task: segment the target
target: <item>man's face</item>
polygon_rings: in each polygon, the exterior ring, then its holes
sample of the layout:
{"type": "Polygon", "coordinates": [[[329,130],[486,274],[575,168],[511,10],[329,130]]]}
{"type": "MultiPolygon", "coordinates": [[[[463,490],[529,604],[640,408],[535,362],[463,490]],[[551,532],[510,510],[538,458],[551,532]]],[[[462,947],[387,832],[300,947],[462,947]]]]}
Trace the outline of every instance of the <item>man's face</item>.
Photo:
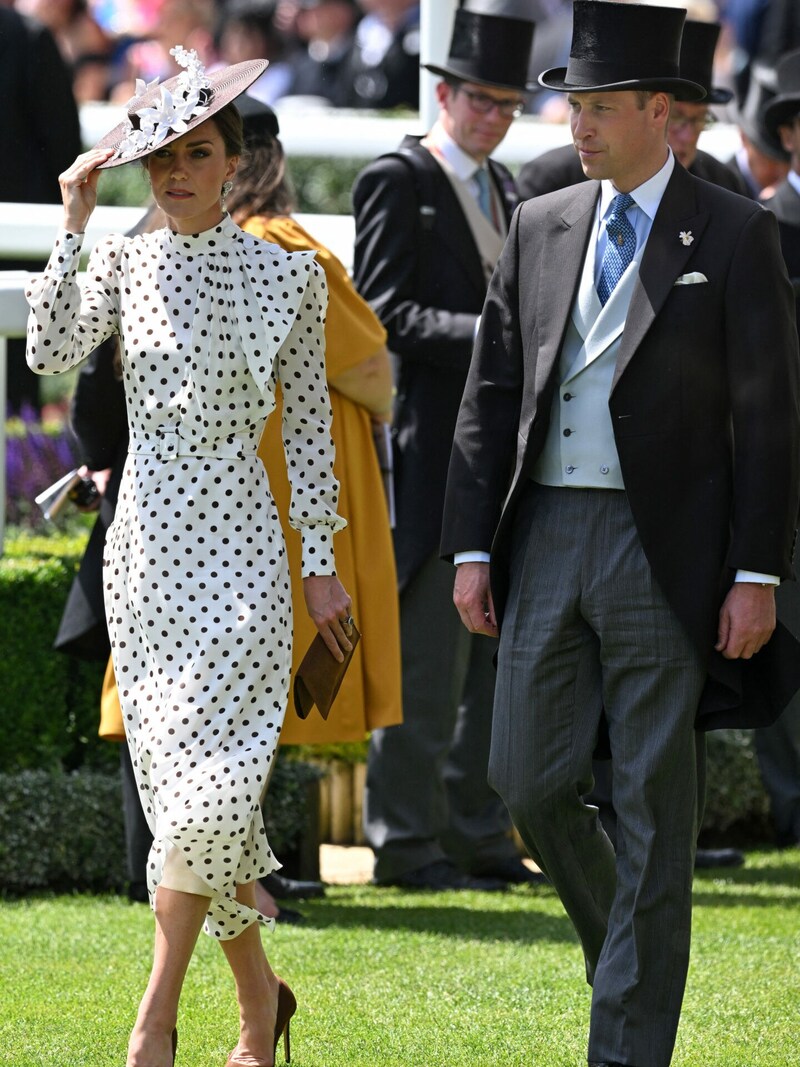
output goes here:
{"type": "Polygon", "coordinates": [[[691,103],[675,101],[672,106],[669,120],[667,137],[669,145],[679,162],[688,169],[696,158],[699,136],[708,123],[710,115],[707,105],[700,103],[691,103]]]}
{"type": "Polygon", "coordinates": [[[789,124],[779,126],[779,133],[784,150],[791,154],[791,169],[800,175],[800,113],[798,113],[789,124]]]}
{"type": "Polygon", "coordinates": [[[495,150],[502,140],[514,119],[513,109],[521,110],[524,105],[524,99],[522,95],[511,90],[484,86],[467,82],[454,87],[442,81],[437,87],[437,98],[440,108],[440,120],[446,132],[471,157],[481,162],[495,150]]]}
{"type": "Polygon", "coordinates": [[[628,192],[654,175],[667,159],[665,135],[670,99],[666,93],[645,94],[644,102],[635,91],[569,93],[568,99],[572,137],[586,177],[593,179],[610,179],[619,191],[628,192]]]}

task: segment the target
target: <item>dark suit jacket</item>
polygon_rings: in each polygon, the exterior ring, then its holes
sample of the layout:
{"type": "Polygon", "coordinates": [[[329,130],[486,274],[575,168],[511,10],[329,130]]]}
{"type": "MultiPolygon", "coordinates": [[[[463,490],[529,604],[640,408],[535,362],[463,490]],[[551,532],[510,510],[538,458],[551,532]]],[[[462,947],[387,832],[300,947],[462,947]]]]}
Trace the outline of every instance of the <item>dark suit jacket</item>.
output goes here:
{"type": "Polygon", "coordinates": [[[72,163],[81,150],[79,119],[68,70],[49,31],[35,20],[23,17],[13,9],[0,6],[0,147],[4,156],[0,170],[0,202],[60,203],[58,175],[72,163]]]}
{"type": "MultiPolygon", "coordinates": [[[[356,230],[354,270],[355,287],[372,306],[388,331],[388,346],[396,358],[397,395],[394,418],[396,523],[395,546],[400,589],[438,548],[447,469],[457,414],[471,356],[476,322],[488,289],[478,250],[450,181],[426,150],[416,149],[427,170],[424,191],[409,164],[393,154],[376,159],[359,174],[353,193],[356,230]],[[430,228],[424,230],[420,214],[421,196],[430,195],[427,218],[430,228]]],[[[509,221],[517,196],[509,173],[504,167],[490,162],[491,175],[503,195],[509,221]]],[[[403,147],[415,146],[418,141],[408,138],[403,147]]]]}
{"type": "Polygon", "coordinates": [[[775,214],[778,221],[780,242],[787,270],[795,288],[797,322],[800,329],[800,196],[787,179],[778,186],[772,199],[764,205],[775,214]]]}
{"type": "MultiPolygon", "coordinates": [[[[517,179],[517,185],[521,199],[527,199],[545,194],[587,180],[574,147],[570,144],[543,153],[523,166],[517,179]]],[[[745,196],[750,195],[742,177],[712,155],[699,150],[688,172],[702,179],[745,196]]]]}
{"type": "MultiPolygon", "coordinates": [[[[698,180],[676,165],[654,221],[630,305],[609,404],[623,477],[642,545],[661,588],[701,654],[708,657],[709,680],[697,721],[705,728],[773,719],[800,681],[774,673],[770,657],[789,638],[782,629],[753,661],[729,661],[714,652],[719,607],[737,568],[790,577],[800,483],[800,363],[792,297],[779,247],[774,217],[753,202],[698,180]],[[705,274],[706,283],[675,286],[676,278],[689,271],[705,274]]],[[[588,243],[593,236],[598,183],[592,181],[521,204],[489,291],[459,419],[450,468],[441,551],[491,550],[493,596],[501,619],[507,592],[510,544],[516,501],[544,444],[558,375],[558,359],[588,243]]]]}

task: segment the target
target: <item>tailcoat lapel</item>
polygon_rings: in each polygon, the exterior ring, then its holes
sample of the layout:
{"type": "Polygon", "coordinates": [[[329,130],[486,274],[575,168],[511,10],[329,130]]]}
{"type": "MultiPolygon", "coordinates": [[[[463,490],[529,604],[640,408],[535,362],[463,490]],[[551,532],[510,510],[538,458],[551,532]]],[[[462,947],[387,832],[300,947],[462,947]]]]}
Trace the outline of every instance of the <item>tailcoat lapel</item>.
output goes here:
{"type": "Polygon", "coordinates": [[[631,300],[612,384],[612,391],[662,307],[672,287],[698,246],[709,220],[708,211],[698,211],[692,180],[684,169],[676,164],[655,217],[643,256],[638,279],[631,300]],[[682,243],[681,232],[692,238],[688,244],[682,243]]]}
{"type": "MultiPolygon", "coordinates": [[[[536,319],[539,331],[535,387],[537,397],[543,394],[559,356],[565,332],[581,276],[588,243],[591,236],[599,185],[593,182],[576,186],[576,197],[561,213],[550,216],[540,260],[545,266],[539,279],[536,319]]],[[[540,235],[530,234],[530,240],[536,242],[540,235]]]]}

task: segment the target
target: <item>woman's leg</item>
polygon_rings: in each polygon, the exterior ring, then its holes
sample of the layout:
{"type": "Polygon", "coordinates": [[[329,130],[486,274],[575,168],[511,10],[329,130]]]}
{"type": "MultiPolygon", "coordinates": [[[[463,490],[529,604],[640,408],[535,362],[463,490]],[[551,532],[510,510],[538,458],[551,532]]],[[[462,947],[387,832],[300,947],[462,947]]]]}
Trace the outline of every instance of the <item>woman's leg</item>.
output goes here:
{"type": "Polygon", "coordinates": [[[170,889],[162,885],[156,890],[155,905],[156,928],[153,966],[148,984],[141,1002],[128,1048],[127,1067],[171,1067],[173,1061],[172,1048],[172,1034],[177,1022],[178,1004],[185,974],[208,908],[208,897],[170,889]]]}
{"type": "MultiPolygon", "coordinates": [[[[274,1035],[277,1009],[278,981],[268,962],[262,943],[259,924],[251,924],[238,937],[220,942],[234,977],[240,1014],[240,1035],[238,1043],[231,1057],[246,1064],[268,1065],[273,1063],[274,1035]]],[[[242,903],[254,908],[256,891],[254,881],[237,887],[237,899],[242,903]]]]}

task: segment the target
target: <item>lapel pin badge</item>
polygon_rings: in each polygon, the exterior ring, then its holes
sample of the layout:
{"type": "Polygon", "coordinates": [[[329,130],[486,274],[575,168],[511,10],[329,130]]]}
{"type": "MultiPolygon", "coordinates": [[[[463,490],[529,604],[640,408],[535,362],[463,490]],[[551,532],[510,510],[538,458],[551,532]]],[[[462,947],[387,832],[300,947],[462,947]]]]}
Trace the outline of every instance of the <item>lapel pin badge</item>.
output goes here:
{"type": "Polygon", "coordinates": [[[694,238],[691,231],[681,231],[679,234],[679,238],[684,246],[690,246],[694,240],[694,238]]]}

